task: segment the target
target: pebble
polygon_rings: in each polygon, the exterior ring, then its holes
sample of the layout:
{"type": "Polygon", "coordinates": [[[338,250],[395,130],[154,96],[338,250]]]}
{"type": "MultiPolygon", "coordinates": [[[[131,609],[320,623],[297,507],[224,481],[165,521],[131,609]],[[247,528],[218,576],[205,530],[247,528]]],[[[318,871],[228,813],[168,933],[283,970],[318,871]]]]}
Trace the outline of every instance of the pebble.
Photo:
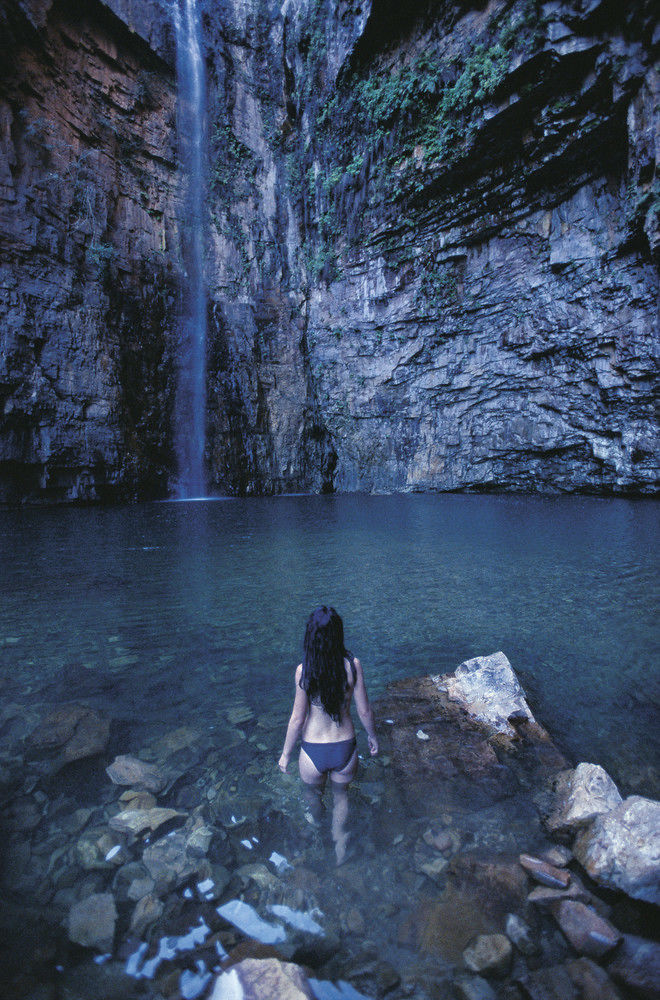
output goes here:
{"type": "Polygon", "coordinates": [[[531,930],[526,922],[517,915],[510,912],[506,917],[505,932],[507,936],[515,946],[519,952],[525,955],[532,955],[537,954],[540,950],[538,944],[534,941],[531,930]]]}
{"type": "Polygon", "coordinates": [[[568,848],[562,845],[556,845],[541,854],[541,859],[549,864],[558,868],[562,868],[569,864],[573,857],[572,851],[568,848]]]}

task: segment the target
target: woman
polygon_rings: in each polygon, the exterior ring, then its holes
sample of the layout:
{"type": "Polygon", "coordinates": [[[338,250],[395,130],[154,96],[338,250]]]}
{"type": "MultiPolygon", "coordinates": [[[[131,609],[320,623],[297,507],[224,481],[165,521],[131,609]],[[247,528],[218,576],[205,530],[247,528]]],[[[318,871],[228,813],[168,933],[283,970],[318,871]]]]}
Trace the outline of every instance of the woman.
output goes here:
{"type": "Polygon", "coordinates": [[[316,819],[321,808],[320,797],[328,774],[333,786],[334,798],[332,832],[335,842],[338,863],[344,859],[346,850],[345,822],[348,810],[347,786],[355,774],[358,760],[355,732],[350,712],[351,699],[354,695],[359,717],[366,731],[371,755],[378,754],[378,742],[375,732],[373,714],[369,703],[360,661],[345,649],[342,619],[332,607],[321,606],[309,616],[305,632],[303,661],[295,670],[295,699],[279,764],[281,772],[286,771],[297,740],[302,736],[299,764],[300,775],[308,791],[313,814],[316,819]]]}

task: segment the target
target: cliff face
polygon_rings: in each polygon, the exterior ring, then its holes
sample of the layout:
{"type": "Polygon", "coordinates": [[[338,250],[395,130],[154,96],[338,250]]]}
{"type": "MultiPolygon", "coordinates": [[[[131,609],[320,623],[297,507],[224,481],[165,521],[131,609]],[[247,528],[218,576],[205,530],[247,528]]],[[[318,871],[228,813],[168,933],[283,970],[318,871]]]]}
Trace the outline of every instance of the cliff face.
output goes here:
{"type": "MultiPolygon", "coordinates": [[[[588,0],[410,3],[343,0],[227,1],[204,5],[209,99],[209,243],[208,460],[210,481],[222,491],[455,489],[464,488],[654,492],[658,484],[658,442],[652,402],[657,369],[658,213],[658,83],[652,67],[651,5],[588,0]]],[[[171,474],[178,236],[171,34],[164,11],[125,0],[89,4],[83,17],[72,3],[8,5],[0,99],[0,238],[3,250],[0,469],[5,497],[144,494],[164,489],[171,474]]]]}
{"type": "Polygon", "coordinates": [[[171,413],[173,381],[175,204],[177,196],[174,145],[175,83],[170,65],[103,5],[32,1],[5,4],[0,17],[0,290],[0,497],[10,500],[94,498],[141,494],[164,489],[171,462],[171,413]]]}

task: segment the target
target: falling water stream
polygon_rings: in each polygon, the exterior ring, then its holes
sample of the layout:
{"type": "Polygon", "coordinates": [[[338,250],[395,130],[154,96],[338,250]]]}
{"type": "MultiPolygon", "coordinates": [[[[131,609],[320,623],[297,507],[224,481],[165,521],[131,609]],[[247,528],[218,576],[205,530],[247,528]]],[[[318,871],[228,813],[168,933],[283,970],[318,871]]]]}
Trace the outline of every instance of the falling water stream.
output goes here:
{"type": "Polygon", "coordinates": [[[204,243],[206,208],[206,114],[205,77],[201,41],[201,18],[196,0],[175,0],[172,8],[177,43],[178,107],[177,123],[180,164],[184,186],[181,225],[181,245],[185,282],[182,300],[175,436],[179,469],[177,493],[181,500],[205,496],[204,455],[206,399],[206,286],[204,272],[204,243]]]}

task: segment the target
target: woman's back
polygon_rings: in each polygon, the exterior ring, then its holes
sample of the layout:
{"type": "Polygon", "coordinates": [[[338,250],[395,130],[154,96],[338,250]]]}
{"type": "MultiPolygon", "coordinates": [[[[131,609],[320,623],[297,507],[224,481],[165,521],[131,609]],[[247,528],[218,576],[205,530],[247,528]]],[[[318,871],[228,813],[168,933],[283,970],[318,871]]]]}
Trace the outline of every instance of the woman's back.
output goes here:
{"type": "MultiPolygon", "coordinates": [[[[333,742],[353,738],[355,732],[350,712],[351,701],[358,677],[356,662],[353,658],[349,659],[345,657],[344,662],[347,678],[347,685],[344,701],[342,705],[339,722],[335,721],[325,710],[319,697],[309,701],[309,708],[302,732],[303,739],[313,742],[333,742]]],[[[300,683],[302,672],[302,664],[296,669],[296,683],[300,683]]]]}

